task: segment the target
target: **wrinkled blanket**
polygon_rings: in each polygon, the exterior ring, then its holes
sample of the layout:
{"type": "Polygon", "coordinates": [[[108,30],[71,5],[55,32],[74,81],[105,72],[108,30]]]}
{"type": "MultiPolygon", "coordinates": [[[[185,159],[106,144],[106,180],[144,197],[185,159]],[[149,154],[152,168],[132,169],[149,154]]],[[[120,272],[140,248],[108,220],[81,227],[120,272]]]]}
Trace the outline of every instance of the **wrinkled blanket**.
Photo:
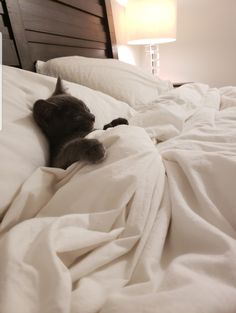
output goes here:
{"type": "Polygon", "coordinates": [[[0,283],[0,307],[2,313],[89,313],[96,312],[107,313],[140,312],[181,313],[236,313],[236,194],[235,189],[236,167],[236,88],[210,89],[204,85],[187,85],[174,90],[146,107],[140,108],[131,122],[132,126],[121,126],[105,131],[96,131],[88,136],[102,140],[107,150],[107,158],[103,163],[95,165],[74,164],[66,170],[39,167],[24,183],[8,209],[0,226],[0,283]],[[150,137],[159,143],[155,146],[150,137]]]}

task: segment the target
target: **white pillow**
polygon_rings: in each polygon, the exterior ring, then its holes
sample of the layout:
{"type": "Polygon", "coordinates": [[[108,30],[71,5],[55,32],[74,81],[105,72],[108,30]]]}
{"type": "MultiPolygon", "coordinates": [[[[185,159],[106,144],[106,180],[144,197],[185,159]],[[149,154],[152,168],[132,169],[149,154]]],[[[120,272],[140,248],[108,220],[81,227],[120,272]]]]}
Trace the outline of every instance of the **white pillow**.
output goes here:
{"type": "Polygon", "coordinates": [[[46,62],[38,61],[36,64],[36,71],[39,73],[56,77],[60,75],[63,79],[81,84],[90,88],[101,91],[119,100],[124,101],[133,107],[147,104],[155,100],[159,95],[164,93],[173,88],[171,82],[158,79],[135,66],[113,59],[99,59],[76,56],[64,57],[52,59],[46,62]]]}
{"type": "MultiPolygon", "coordinates": [[[[0,145],[1,149],[0,158],[0,188],[1,192],[0,205],[0,216],[10,204],[21,185],[30,174],[37,168],[47,164],[48,154],[48,146],[47,141],[40,130],[35,123],[32,117],[32,107],[35,100],[48,98],[52,93],[55,87],[56,79],[54,78],[14,68],[3,66],[3,128],[0,132],[0,145]]],[[[116,100],[107,95],[76,84],[65,82],[68,92],[84,101],[95,115],[96,119],[95,127],[102,128],[104,124],[109,123],[113,118],[120,117],[129,118],[136,112],[127,104],[116,100]]]]}

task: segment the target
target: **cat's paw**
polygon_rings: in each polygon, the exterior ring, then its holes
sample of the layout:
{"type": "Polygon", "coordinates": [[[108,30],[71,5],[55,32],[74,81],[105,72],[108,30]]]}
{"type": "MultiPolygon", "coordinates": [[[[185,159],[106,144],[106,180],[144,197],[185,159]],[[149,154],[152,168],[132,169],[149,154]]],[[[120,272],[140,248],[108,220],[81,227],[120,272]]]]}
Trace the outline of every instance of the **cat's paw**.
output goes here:
{"type": "Polygon", "coordinates": [[[104,125],[103,130],[106,130],[107,128],[114,127],[120,125],[128,125],[128,120],[124,118],[118,118],[113,120],[108,124],[104,125]]]}
{"type": "Polygon", "coordinates": [[[83,139],[81,142],[82,145],[81,156],[83,160],[88,162],[91,163],[97,163],[103,161],[105,158],[106,152],[104,147],[103,144],[96,139],[83,139]]]}

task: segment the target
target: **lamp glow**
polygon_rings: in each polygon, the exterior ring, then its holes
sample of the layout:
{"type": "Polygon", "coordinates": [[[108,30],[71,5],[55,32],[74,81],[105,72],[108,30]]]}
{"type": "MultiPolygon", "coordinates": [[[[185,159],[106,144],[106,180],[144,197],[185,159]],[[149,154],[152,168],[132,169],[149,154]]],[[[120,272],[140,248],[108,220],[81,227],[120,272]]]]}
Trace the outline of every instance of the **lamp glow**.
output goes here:
{"type": "MultiPolygon", "coordinates": [[[[151,55],[152,59],[152,66],[159,63],[158,47],[150,47],[162,43],[172,42],[176,40],[176,14],[177,16],[176,0],[129,0],[126,9],[126,20],[127,40],[128,44],[139,45],[149,45],[148,51],[152,51],[151,55]]],[[[158,71],[153,69],[153,73],[158,71]]]]}
{"type": "Polygon", "coordinates": [[[118,3],[123,6],[127,6],[127,4],[128,0],[116,0],[117,2],[118,3]]]}

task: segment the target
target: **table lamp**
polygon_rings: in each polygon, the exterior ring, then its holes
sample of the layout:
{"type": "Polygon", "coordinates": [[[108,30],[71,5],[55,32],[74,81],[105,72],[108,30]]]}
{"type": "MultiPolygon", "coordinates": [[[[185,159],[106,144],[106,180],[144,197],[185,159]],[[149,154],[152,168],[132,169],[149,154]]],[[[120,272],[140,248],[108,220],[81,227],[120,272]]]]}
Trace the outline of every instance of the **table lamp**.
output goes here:
{"type": "Polygon", "coordinates": [[[160,65],[159,49],[158,44],[172,42],[176,40],[176,21],[177,9],[176,0],[128,0],[126,8],[126,22],[127,40],[128,44],[139,45],[146,45],[146,51],[150,56],[152,74],[156,76],[159,75],[160,65]]]}

